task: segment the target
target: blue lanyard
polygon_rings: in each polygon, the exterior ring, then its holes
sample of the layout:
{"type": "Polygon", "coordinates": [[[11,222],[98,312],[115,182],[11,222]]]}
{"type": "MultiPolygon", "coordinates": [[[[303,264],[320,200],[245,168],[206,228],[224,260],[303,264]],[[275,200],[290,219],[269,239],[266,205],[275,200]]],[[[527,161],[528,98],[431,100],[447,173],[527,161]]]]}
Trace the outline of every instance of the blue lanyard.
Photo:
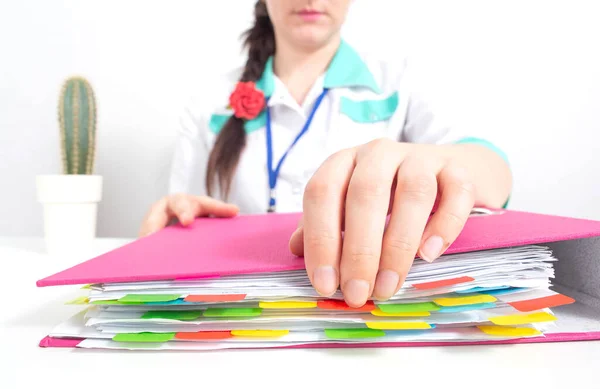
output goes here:
{"type": "Polygon", "coordinates": [[[267,158],[270,192],[270,196],[268,212],[274,212],[276,208],[275,189],[280,169],[284,160],[289,152],[298,141],[308,130],[314,116],[318,108],[329,89],[324,89],[323,91],[317,99],[311,112],[304,126],[293,142],[288,148],[281,158],[275,170],[273,170],[273,158],[272,141],[271,118],[269,109],[266,110],[266,136],[267,158]]]}

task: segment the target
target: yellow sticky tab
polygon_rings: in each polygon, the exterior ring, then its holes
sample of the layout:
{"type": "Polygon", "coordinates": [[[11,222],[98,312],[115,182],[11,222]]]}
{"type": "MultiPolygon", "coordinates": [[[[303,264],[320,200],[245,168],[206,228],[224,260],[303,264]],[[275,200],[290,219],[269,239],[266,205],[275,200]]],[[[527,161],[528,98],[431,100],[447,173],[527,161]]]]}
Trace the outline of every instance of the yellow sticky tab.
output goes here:
{"type": "Polygon", "coordinates": [[[494,326],[478,326],[478,329],[488,335],[494,336],[509,337],[520,337],[531,336],[542,335],[541,331],[533,328],[512,327],[494,326]]]}
{"type": "Polygon", "coordinates": [[[441,306],[454,306],[467,305],[487,303],[491,303],[497,301],[496,297],[486,294],[477,294],[473,295],[456,297],[439,298],[432,300],[437,304],[441,306]]]}
{"type": "Polygon", "coordinates": [[[425,317],[430,316],[430,312],[424,311],[426,312],[391,312],[393,313],[383,311],[379,308],[377,308],[372,311],[371,310],[371,314],[375,316],[386,317],[425,317]]]}
{"type": "Polygon", "coordinates": [[[413,330],[428,329],[432,328],[431,325],[425,322],[365,322],[366,326],[371,329],[386,330],[413,330]]]}
{"type": "Polygon", "coordinates": [[[288,334],[290,330],[232,330],[231,333],[233,336],[244,337],[267,337],[269,338],[280,337],[288,334]]]}
{"type": "Polygon", "coordinates": [[[89,301],[88,297],[84,296],[83,296],[76,298],[66,303],[66,304],[71,305],[84,305],[89,303],[89,301]]]}
{"type": "Polygon", "coordinates": [[[317,302],[305,301],[278,301],[276,302],[259,302],[259,307],[267,309],[294,309],[313,308],[317,308],[317,302]]]}
{"type": "Polygon", "coordinates": [[[81,289],[91,289],[91,284],[88,284],[83,286],[82,285],[81,289]]]}
{"type": "Polygon", "coordinates": [[[555,321],[556,317],[550,313],[544,312],[536,312],[536,313],[521,315],[518,314],[514,315],[501,316],[493,317],[489,319],[494,324],[502,326],[519,325],[541,322],[555,321]]]}

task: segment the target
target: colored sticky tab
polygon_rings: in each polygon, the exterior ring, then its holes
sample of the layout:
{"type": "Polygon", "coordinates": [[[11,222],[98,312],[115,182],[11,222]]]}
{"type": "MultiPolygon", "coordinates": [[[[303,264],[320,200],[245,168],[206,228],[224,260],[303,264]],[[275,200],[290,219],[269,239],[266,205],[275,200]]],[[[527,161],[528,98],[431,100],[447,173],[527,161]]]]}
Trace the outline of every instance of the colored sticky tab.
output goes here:
{"type": "Polygon", "coordinates": [[[171,301],[176,300],[181,296],[177,294],[129,294],[117,300],[120,302],[133,302],[137,303],[156,302],[167,302],[171,301]]]}
{"type": "Polygon", "coordinates": [[[504,290],[511,288],[508,286],[496,286],[494,287],[475,287],[465,290],[460,291],[456,291],[456,293],[461,294],[468,294],[480,292],[492,292],[504,290]]]}
{"type": "Polygon", "coordinates": [[[169,320],[190,321],[196,320],[202,316],[202,310],[196,311],[149,311],[142,315],[142,319],[165,319],[169,320]]]}
{"type": "Polygon", "coordinates": [[[385,332],[381,330],[374,329],[368,328],[350,328],[348,329],[325,329],[324,331],[326,336],[331,339],[351,339],[372,338],[381,337],[385,336],[385,332]]]}
{"type": "Polygon", "coordinates": [[[501,316],[493,317],[488,320],[495,324],[503,326],[520,325],[541,322],[555,321],[556,317],[550,313],[544,312],[536,312],[536,313],[521,315],[513,315],[501,316]]]}
{"type": "Polygon", "coordinates": [[[432,300],[437,304],[441,306],[448,306],[471,305],[476,304],[489,303],[497,301],[496,297],[486,294],[477,294],[473,295],[456,297],[439,298],[432,300]]]}
{"type": "Polygon", "coordinates": [[[143,332],[141,333],[124,333],[116,334],[112,339],[113,341],[120,342],[140,342],[163,343],[169,341],[173,339],[176,333],[159,333],[143,332]]]}
{"type": "Polygon", "coordinates": [[[72,305],[84,305],[89,303],[89,300],[87,296],[80,296],[82,297],[78,297],[70,301],[65,303],[65,304],[72,305]]]}
{"type": "Polygon", "coordinates": [[[538,298],[527,300],[511,302],[509,304],[514,308],[522,312],[529,312],[547,308],[570,304],[576,302],[573,298],[560,294],[555,294],[555,295],[538,298]]]}
{"type": "Polygon", "coordinates": [[[474,281],[473,277],[464,276],[455,278],[424,283],[412,284],[413,287],[420,290],[425,290],[438,288],[450,286],[474,281]]]}
{"type": "Polygon", "coordinates": [[[181,340],[218,340],[227,339],[233,337],[230,331],[201,331],[199,332],[179,332],[175,334],[175,338],[181,340]]]}
{"type": "Polygon", "coordinates": [[[233,336],[240,337],[266,337],[270,338],[279,337],[289,334],[289,330],[232,330],[231,333],[233,336]]]}
{"type": "Polygon", "coordinates": [[[209,308],[204,311],[203,316],[206,317],[253,317],[260,316],[262,312],[262,308],[209,308]]]}
{"type": "Polygon", "coordinates": [[[116,300],[94,300],[96,301],[91,301],[90,304],[99,305],[136,305],[140,303],[135,302],[124,302],[116,300]]]}
{"type": "Polygon", "coordinates": [[[277,302],[259,302],[259,307],[267,309],[294,309],[313,308],[317,308],[317,301],[279,301],[277,302]]]}
{"type": "Polygon", "coordinates": [[[430,312],[427,311],[423,312],[394,312],[390,313],[382,311],[379,307],[374,310],[370,313],[375,316],[388,317],[423,317],[430,316],[430,312]]]}
{"type": "Polygon", "coordinates": [[[520,337],[542,335],[542,332],[538,330],[533,328],[519,327],[513,327],[491,326],[477,326],[477,328],[483,332],[488,335],[494,336],[509,337],[520,337]]]}
{"type": "Polygon", "coordinates": [[[486,292],[486,294],[497,296],[506,294],[510,294],[525,290],[527,288],[515,287],[511,287],[509,288],[497,290],[491,290],[486,292]]]}
{"type": "Polygon", "coordinates": [[[208,302],[231,302],[244,300],[246,298],[246,294],[223,294],[221,295],[189,295],[185,297],[184,301],[189,302],[201,303],[208,302]]]}
{"type": "Polygon", "coordinates": [[[426,312],[436,311],[440,309],[438,305],[432,302],[426,302],[422,303],[415,303],[393,304],[379,304],[378,307],[380,310],[386,313],[400,313],[417,312],[421,312],[428,311],[426,312]]]}
{"type": "Polygon", "coordinates": [[[330,299],[326,300],[321,300],[317,302],[318,308],[326,310],[339,310],[359,312],[370,312],[376,308],[375,304],[371,301],[367,301],[362,307],[354,308],[349,306],[346,302],[342,300],[337,300],[330,299]]]}
{"type": "Polygon", "coordinates": [[[431,325],[425,322],[366,322],[367,327],[371,329],[384,330],[408,330],[431,329],[431,325]]]}
{"type": "Polygon", "coordinates": [[[91,289],[91,285],[93,284],[89,284],[82,286],[81,289],[91,289]]]}
{"type": "Polygon", "coordinates": [[[476,310],[489,309],[497,307],[495,303],[482,303],[480,304],[463,305],[442,307],[439,311],[441,313],[452,313],[468,311],[476,310]]]}

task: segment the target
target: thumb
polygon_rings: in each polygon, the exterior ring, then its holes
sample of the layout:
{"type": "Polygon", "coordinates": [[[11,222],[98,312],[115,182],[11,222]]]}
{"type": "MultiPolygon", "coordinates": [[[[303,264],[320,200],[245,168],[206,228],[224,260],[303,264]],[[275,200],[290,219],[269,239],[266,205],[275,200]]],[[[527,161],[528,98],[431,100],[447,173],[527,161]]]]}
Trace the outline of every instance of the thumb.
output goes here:
{"type": "Polygon", "coordinates": [[[291,235],[289,244],[290,250],[294,255],[301,257],[304,255],[303,229],[303,218],[300,218],[297,229],[291,235]]]}

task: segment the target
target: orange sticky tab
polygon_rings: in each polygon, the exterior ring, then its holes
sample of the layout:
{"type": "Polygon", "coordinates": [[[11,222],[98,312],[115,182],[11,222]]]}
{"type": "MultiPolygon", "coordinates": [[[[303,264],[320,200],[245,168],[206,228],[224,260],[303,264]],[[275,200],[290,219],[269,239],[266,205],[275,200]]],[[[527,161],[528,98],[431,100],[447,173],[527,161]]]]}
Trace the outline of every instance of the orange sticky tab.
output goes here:
{"type": "Polygon", "coordinates": [[[514,308],[522,312],[529,312],[547,308],[570,304],[576,301],[572,298],[561,294],[555,294],[555,295],[532,299],[528,300],[518,301],[507,303],[514,308]]]}
{"type": "Polygon", "coordinates": [[[476,304],[489,303],[497,301],[496,297],[491,295],[483,294],[455,297],[439,298],[432,300],[437,304],[444,307],[449,306],[471,305],[476,304]]]}
{"type": "Polygon", "coordinates": [[[267,309],[294,309],[313,308],[317,308],[317,301],[278,301],[276,302],[259,302],[259,307],[267,309]]]}
{"type": "Polygon", "coordinates": [[[232,330],[231,333],[233,336],[242,337],[266,337],[271,338],[276,337],[280,337],[288,334],[290,330],[232,330]]]}
{"type": "Polygon", "coordinates": [[[488,335],[494,336],[509,337],[526,337],[531,336],[542,335],[541,331],[533,328],[513,327],[491,326],[478,326],[477,328],[483,332],[488,335]]]}
{"type": "Polygon", "coordinates": [[[372,311],[371,310],[371,314],[375,316],[388,317],[423,317],[430,316],[430,312],[424,311],[426,312],[406,312],[390,313],[382,311],[380,308],[377,308],[372,311]]]}
{"type": "Polygon", "coordinates": [[[317,302],[318,308],[326,310],[339,310],[359,312],[370,312],[376,308],[375,304],[371,301],[367,301],[366,304],[361,307],[355,308],[348,306],[345,301],[341,300],[321,300],[317,302]]]}
{"type": "Polygon", "coordinates": [[[366,326],[371,329],[386,330],[409,330],[432,329],[431,325],[425,322],[365,322],[366,326]]]}
{"type": "Polygon", "coordinates": [[[474,281],[473,277],[464,276],[450,279],[443,280],[430,282],[416,284],[412,284],[413,287],[420,290],[425,290],[432,289],[460,284],[474,281]]]}
{"type": "Polygon", "coordinates": [[[513,315],[501,316],[493,317],[488,320],[495,324],[501,326],[520,325],[541,322],[555,321],[556,317],[550,313],[544,312],[537,312],[532,314],[520,315],[513,315]]]}
{"type": "Polygon", "coordinates": [[[183,299],[186,302],[193,302],[197,303],[206,302],[230,302],[243,300],[246,298],[246,294],[225,294],[221,295],[189,295],[183,299]]]}
{"type": "Polygon", "coordinates": [[[233,337],[230,331],[201,331],[199,332],[180,332],[176,333],[175,338],[181,340],[218,340],[225,339],[233,337]]]}

